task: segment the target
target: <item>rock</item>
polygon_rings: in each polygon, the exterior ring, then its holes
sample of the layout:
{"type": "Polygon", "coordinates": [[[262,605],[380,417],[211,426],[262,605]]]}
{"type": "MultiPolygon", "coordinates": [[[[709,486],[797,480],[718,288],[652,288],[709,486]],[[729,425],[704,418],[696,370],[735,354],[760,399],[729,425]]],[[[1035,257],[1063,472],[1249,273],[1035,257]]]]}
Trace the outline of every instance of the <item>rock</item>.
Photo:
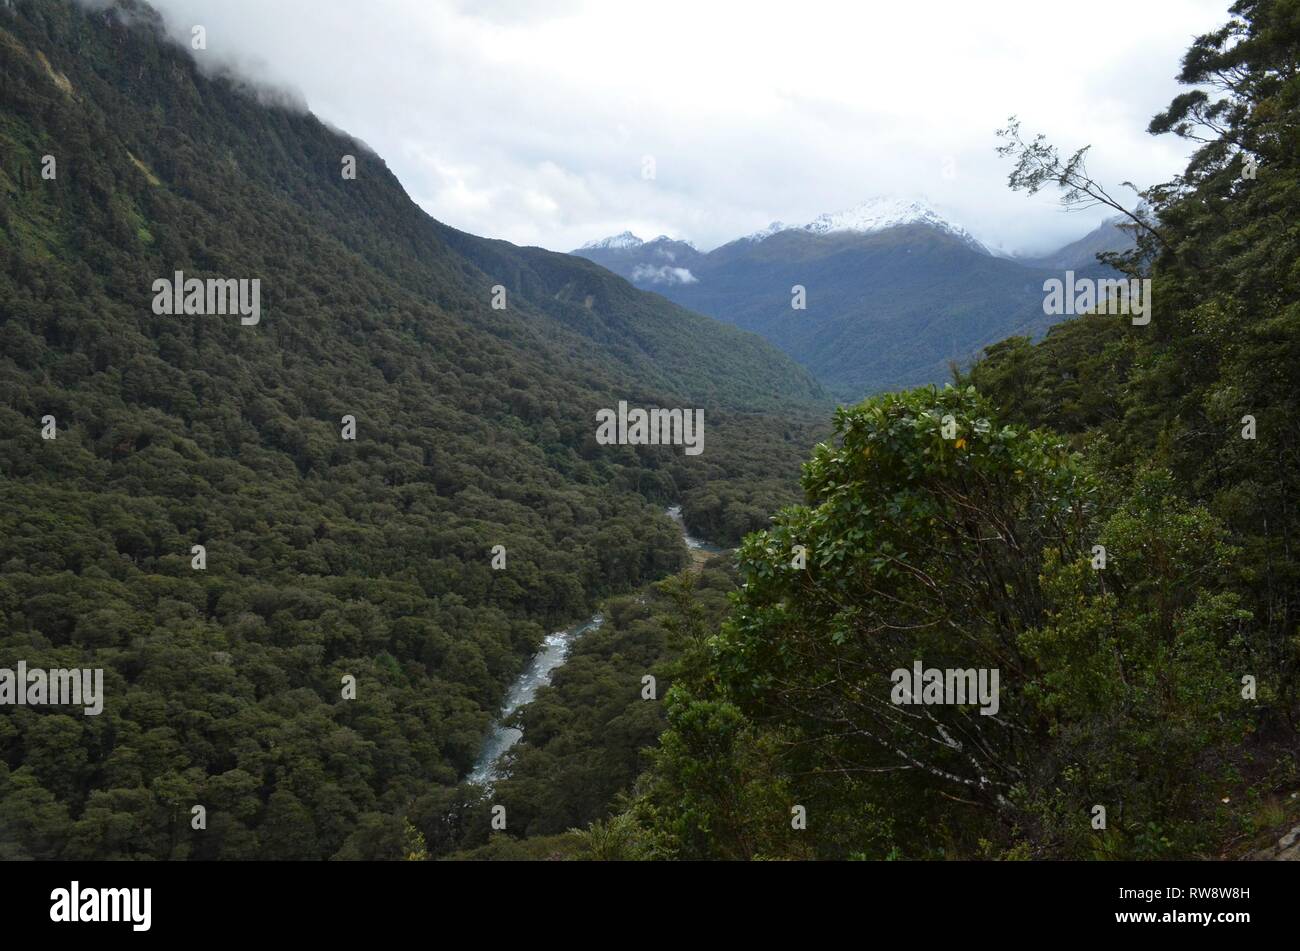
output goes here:
{"type": "Polygon", "coordinates": [[[1276,845],[1252,851],[1244,856],[1245,861],[1300,861],[1300,825],[1297,825],[1278,839],[1276,845]]]}

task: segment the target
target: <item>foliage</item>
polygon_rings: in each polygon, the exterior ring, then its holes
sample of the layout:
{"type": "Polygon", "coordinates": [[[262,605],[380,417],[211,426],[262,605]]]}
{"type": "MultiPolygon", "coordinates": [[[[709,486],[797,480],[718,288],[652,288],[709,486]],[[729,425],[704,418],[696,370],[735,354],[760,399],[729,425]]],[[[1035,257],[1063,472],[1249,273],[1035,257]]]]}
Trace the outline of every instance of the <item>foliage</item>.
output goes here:
{"type": "MultiPolygon", "coordinates": [[[[994,346],[949,389],[881,396],[837,415],[837,444],[819,446],[805,470],[806,505],[787,509],[741,547],[744,587],[696,677],[675,685],[661,755],[629,812],[666,854],[757,855],[748,843],[777,834],[778,811],[735,807],[765,791],[808,807],[809,828],[784,834],[778,854],[885,857],[957,856],[1143,858],[1217,854],[1233,830],[1256,826],[1252,805],[1296,781],[1297,580],[1296,531],[1300,271],[1297,116],[1300,112],[1300,6],[1293,0],[1240,0],[1223,28],[1196,39],[1184,60],[1185,92],[1150,124],[1201,143],[1182,177],[1141,191],[1138,247],[1113,263],[1152,281],[1154,316],[1147,327],[1089,314],[1056,327],[1036,346],[1021,336],[994,346]],[[886,677],[917,660],[936,667],[999,667],[1000,711],[985,718],[969,705],[918,706],[891,702],[886,677]],[[807,569],[791,568],[793,546],[807,546],[807,569]],[[946,439],[939,420],[950,413],[962,429],[946,439]],[[985,434],[971,433],[978,417],[991,421],[985,434]]],[[[1042,138],[1025,141],[1014,121],[1003,133],[1017,188],[1061,187],[1066,204],[1114,200],[1085,171],[1086,147],[1065,160],[1042,138]]]]}
{"type": "Polygon", "coordinates": [[[701,516],[738,535],[754,526],[759,508],[789,500],[820,392],[803,371],[759,340],[642,294],[585,261],[463,235],[433,221],[412,203],[378,156],[283,97],[205,73],[164,35],[156,13],[131,0],[90,9],[60,0],[0,4],[0,667],[103,667],[106,707],[97,718],[55,707],[6,707],[0,718],[0,852],[10,858],[397,858],[422,851],[403,830],[430,795],[454,796],[509,683],[549,629],[588,615],[600,600],[678,571],[686,556],[663,504],[691,495],[701,516]],[[698,458],[671,447],[596,446],[594,412],[623,399],[637,405],[704,407],[708,441],[698,458]],[[228,316],[155,316],[151,283],[180,270],[188,276],[260,279],[263,315],[255,327],[228,316]],[[508,309],[491,310],[491,287],[507,286],[508,309]],[[343,415],[357,417],[357,441],[340,438],[343,415]],[[207,546],[207,570],[191,569],[194,544],[207,546]],[[355,181],[339,174],[345,154],[359,159],[355,181]],[[506,547],[506,570],[491,569],[492,546],[506,547]],[[56,440],[39,436],[45,414],[57,418],[56,440]],[[203,833],[190,825],[195,804],[208,810],[203,833]],[[57,178],[41,177],[44,154],[57,158],[57,178]],[[341,697],[343,676],[357,678],[356,700],[341,697]],[[759,480],[751,495],[732,484],[759,480]]]}

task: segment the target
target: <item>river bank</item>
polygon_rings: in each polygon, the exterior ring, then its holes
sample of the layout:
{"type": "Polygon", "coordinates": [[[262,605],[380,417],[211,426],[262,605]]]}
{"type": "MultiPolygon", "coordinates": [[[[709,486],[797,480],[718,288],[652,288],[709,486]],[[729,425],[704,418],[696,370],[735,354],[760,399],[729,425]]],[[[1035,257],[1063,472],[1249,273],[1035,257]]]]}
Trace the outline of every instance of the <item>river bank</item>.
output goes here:
{"type": "MultiPolygon", "coordinates": [[[[508,692],[505,702],[484,743],[473,768],[465,779],[469,783],[488,788],[502,776],[501,770],[506,754],[523,736],[522,731],[507,724],[519,709],[534,699],[539,689],[549,684],[555,670],[564,664],[574,643],[583,636],[601,627],[606,618],[598,611],[585,621],[548,635],[539,651],[532,657],[508,692]]],[[[691,570],[697,571],[712,556],[725,550],[693,536],[687,530],[678,504],[667,508],[665,512],[678,527],[691,559],[691,570]]]]}

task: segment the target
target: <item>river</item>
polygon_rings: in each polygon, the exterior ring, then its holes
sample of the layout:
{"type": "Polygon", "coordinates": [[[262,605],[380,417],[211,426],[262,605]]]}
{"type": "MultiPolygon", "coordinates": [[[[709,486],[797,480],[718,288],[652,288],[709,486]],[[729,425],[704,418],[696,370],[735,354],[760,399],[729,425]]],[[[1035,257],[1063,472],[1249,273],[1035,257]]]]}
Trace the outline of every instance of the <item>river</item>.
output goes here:
{"type": "Polygon", "coordinates": [[[667,508],[666,513],[677,525],[689,550],[711,554],[722,553],[725,549],[713,545],[703,540],[696,538],[688,533],[681,512],[681,505],[676,505],[667,508]]]}
{"type": "MultiPolygon", "coordinates": [[[[539,688],[549,684],[554,670],[564,663],[573,643],[587,633],[600,627],[604,621],[603,615],[598,612],[588,620],[572,627],[553,633],[546,638],[541,648],[531,659],[509,691],[500,713],[481,749],[478,759],[467,778],[469,783],[488,788],[500,777],[503,757],[522,738],[522,730],[505,725],[518,709],[533,700],[539,688]]],[[[692,536],[686,530],[680,506],[671,506],[665,512],[679,528],[687,548],[693,553],[718,553],[724,550],[692,536]]]]}

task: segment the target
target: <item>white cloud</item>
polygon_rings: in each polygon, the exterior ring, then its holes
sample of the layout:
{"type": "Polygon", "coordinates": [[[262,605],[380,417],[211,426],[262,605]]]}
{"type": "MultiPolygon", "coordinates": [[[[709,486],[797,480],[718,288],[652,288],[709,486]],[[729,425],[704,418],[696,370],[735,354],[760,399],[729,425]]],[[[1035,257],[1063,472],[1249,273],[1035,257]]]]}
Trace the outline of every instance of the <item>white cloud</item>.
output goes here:
{"type": "Polygon", "coordinates": [[[688,238],[705,248],[759,229],[774,219],[804,221],[879,193],[926,197],[992,246],[1035,250],[1077,237],[1101,216],[1065,216],[1047,194],[1032,200],[1006,190],[1007,163],[994,155],[994,132],[1012,112],[1067,150],[1093,143],[1092,170],[1107,183],[1164,181],[1182,168],[1184,143],[1145,135],[1147,120],[1180,90],[1172,77],[1191,38],[1225,19],[1227,0],[1095,0],[1087,6],[1008,0],[993,6],[960,0],[905,7],[890,3],[661,0],[650,9],[636,0],[371,0],[154,0],[178,29],[198,22],[208,27],[208,55],[301,91],[316,114],[374,146],[429,213],[464,231],[562,250],[623,230],[688,238]],[[655,179],[642,179],[642,157],[655,157],[655,179]]]}
{"type": "Polygon", "coordinates": [[[646,264],[637,264],[634,269],[632,275],[632,281],[642,283],[669,284],[689,284],[698,283],[698,280],[688,268],[664,266],[654,266],[646,264]]]}

